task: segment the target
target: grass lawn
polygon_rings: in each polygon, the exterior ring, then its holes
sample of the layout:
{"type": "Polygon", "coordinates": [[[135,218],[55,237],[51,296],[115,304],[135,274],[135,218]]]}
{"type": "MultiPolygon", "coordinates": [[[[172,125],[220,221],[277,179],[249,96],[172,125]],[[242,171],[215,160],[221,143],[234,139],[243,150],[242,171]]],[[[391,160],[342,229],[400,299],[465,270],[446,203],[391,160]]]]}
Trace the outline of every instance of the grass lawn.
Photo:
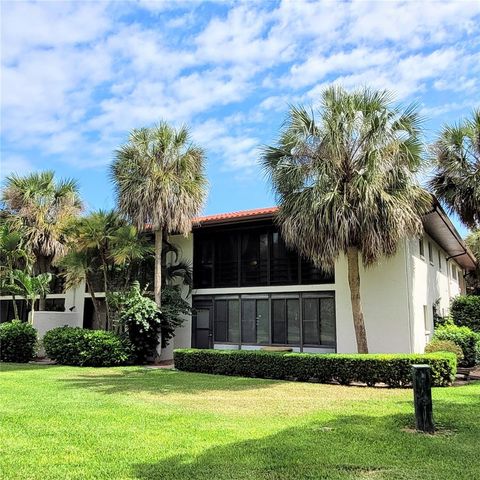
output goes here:
{"type": "Polygon", "coordinates": [[[392,479],[480,479],[480,383],[434,390],[434,415],[442,433],[432,436],[412,433],[412,390],[395,390],[298,383],[226,377],[133,367],[104,369],[6,364],[0,364],[0,479],[110,479],[392,479]]]}

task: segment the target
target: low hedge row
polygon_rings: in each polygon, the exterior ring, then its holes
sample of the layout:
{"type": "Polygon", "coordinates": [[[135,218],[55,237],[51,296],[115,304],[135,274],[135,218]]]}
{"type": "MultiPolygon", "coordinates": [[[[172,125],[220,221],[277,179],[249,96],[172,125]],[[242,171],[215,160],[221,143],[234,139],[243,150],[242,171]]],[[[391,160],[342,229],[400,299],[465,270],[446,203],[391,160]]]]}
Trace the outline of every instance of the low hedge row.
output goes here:
{"type": "Polygon", "coordinates": [[[124,364],[129,361],[129,348],[123,339],[113,333],[99,330],[90,330],[77,327],[59,327],[48,331],[43,338],[43,343],[47,356],[58,363],[65,365],[102,367],[100,366],[111,366],[124,364]]]}
{"type": "Polygon", "coordinates": [[[378,383],[384,383],[391,387],[403,387],[411,384],[411,365],[416,364],[428,364],[431,368],[433,386],[449,386],[455,378],[457,361],[455,354],[447,352],[424,354],[316,354],[292,353],[275,353],[260,351],[177,349],[174,353],[175,368],[185,371],[262,378],[307,381],[313,380],[321,383],[338,382],[344,386],[356,381],[372,386],[378,383]]]}

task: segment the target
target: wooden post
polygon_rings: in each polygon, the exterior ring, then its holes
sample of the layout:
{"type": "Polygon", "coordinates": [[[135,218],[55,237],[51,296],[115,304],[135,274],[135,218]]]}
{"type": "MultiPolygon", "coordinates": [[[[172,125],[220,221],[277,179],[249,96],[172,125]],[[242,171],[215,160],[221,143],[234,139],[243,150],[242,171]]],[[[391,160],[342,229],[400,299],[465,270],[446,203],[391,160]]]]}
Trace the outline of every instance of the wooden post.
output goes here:
{"type": "Polygon", "coordinates": [[[431,376],[430,367],[427,365],[412,365],[412,380],[414,395],[415,417],[417,430],[429,433],[434,433],[435,429],[433,419],[431,385],[431,376]]]}

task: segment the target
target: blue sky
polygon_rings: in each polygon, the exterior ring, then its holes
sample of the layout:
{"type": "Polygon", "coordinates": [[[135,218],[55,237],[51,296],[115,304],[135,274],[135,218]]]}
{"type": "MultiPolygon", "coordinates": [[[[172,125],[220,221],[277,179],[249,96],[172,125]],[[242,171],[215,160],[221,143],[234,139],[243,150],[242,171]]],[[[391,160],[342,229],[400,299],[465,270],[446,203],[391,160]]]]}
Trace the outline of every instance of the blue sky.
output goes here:
{"type": "Polygon", "coordinates": [[[129,130],[164,119],[176,125],[187,123],[192,128],[193,138],[207,150],[210,191],[205,213],[212,213],[273,205],[274,200],[257,165],[260,145],[274,142],[289,103],[314,104],[322,88],[335,81],[349,88],[365,85],[393,90],[402,102],[417,102],[426,120],[426,142],[443,123],[458,121],[480,102],[480,1],[433,2],[311,2],[299,1],[267,2],[20,2],[2,1],[1,177],[13,172],[21,173],[48,168],[79,181],[87,209],[111,207],[114,201],[107,170],[115,149],[125,141],[129,130]]]}

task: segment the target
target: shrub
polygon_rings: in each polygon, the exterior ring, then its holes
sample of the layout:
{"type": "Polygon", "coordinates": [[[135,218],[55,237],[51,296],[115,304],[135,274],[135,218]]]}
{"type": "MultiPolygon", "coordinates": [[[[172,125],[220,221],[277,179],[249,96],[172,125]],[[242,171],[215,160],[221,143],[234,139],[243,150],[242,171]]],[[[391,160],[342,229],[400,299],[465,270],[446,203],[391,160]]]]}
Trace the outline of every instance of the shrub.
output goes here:
{"type": "Polygon", "coordinates": [[[474,332],[480,333],[480,296],[476,295],[463,295],[455,297],[452,302],[450,310],[450,314],[455,324],[459,326],[465,326],[471,328],[474,332]]]}
{"type": "Polygon", "coordinates": [[[13,321],[0,324],[0,360],[7,362],[12,362],[25,363],[33,359],[36,353],[37,339],[37,331],[28,323],[24,323],[18,320],[13,321]]]}
{"type": "Polygon", "coordinates": [[[457,362],[460,363],[464,358],[463,352],[460,346],[450,340],[432,340],[425,348],[425,353],[444,352],[450,352],[455,354],[457,358],[457,362]]]}
{"type": "Polygon", "coordinates": [[[433,340],[448,340],[453,342],[463,350],[464,359],[458,364],[463,367],[474,367],[480,360],[480,334],[473,332],[469,327],[460,327],[456,325],[446,325],[435,330],[433,340]]]}
{"type": "Polygon", "coordinates": [[[361,382],[371,386],[381,382],[393,387],[408,386],[411,382],[411,366],[418,363],[431,365],[433,386],[446,386],[451,384],[456,374],[456,356],[448,352],[425,354],[316,354],[294,353],[275,353],[260,351],[179,349],[174,351],[175,367],[180,370],[218,374],[277,379],[292,379],[302,381],[312,380],[323,383],[335,381],[345,385],[355,382],[361,382]]]}
{"type": "Polygon", "coordinates": [[[125,364],[129,359],[129,348],[125,341],[113,333],[97,330],[88,330],[77,327],[58,327],[47,332],[43,339],[44,347],[47,355],[58,363],[66,365],[87,366],[109,366],[125,364]]]}
{"type": "Polygon", "coordinates": [[[162,319],[160,310],[153,300],[143,295],[138,282],[134,282],[130,290],[125,293],[116,293],[111,296],[111,300],[118,312],[118,322],[124,331],[131,344],[132,352],[132,358],[135,363],[145,363],[150,358],[155,356],[155,352],[159,341],[162,319]]]}

